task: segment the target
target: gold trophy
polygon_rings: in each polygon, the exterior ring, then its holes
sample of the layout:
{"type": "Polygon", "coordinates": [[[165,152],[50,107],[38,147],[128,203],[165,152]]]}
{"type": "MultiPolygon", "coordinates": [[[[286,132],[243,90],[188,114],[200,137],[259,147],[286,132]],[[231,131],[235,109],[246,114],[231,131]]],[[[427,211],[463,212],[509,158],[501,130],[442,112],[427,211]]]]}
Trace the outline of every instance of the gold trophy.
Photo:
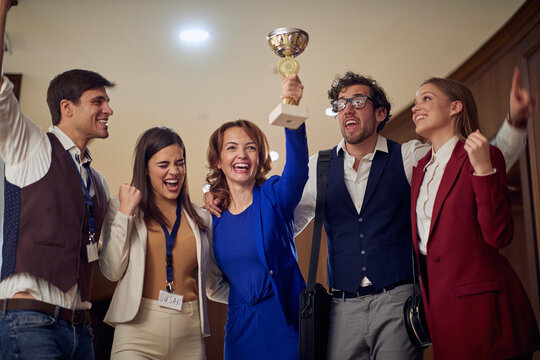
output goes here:
{"type": "MultiPolygon", "coordinates": [[[[299,72],[299,65],[295,57],[302,53],[308,44],[309,38],[308,34],[303,30],[295,28],[278,28],[267,35],[267,41],[272,49],[278,56],[282,57],[278,64],[278,69],[281,74],[286,77],[299,72]]],[[[308,118],[308,108],[299,106],[293,98],[284,98],[280,104],[269,114],[269,121],[271,125],[283,126],[292,129],[296,129],[308,118]]]]}

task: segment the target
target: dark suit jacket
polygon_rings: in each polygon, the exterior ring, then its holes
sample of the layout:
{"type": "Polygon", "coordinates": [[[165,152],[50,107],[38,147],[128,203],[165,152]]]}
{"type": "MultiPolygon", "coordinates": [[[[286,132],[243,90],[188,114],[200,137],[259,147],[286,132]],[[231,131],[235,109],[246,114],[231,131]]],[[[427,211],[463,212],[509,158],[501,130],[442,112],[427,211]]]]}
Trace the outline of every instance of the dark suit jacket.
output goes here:
{"type": "MultiPolygon", "coordinates": [[[[495,174],[484,176],[475,176],[462,142],[458,142],[447,165],[435,200],[426,257],[429,300],[423,285],[422,290],[429,329],[432,337],[435,359],[506,359],[538,349],[540,344],[537,324],[529,301],[519,279],[505,257],[499,253],[499,249],[509,244],[514,236],[510,205],[506,191],[506,179],[504,159],[498,148],[490,147],[491,160],[496,170],[495,174]]],[[[416,209],[418,197],[424,174],[423,169],[432,156],[430,151],[413,170],[411,186],[412,195],[411,208],[413,231],[413,243],[417,256],[419,252],[418,243],[416,209]]]]}

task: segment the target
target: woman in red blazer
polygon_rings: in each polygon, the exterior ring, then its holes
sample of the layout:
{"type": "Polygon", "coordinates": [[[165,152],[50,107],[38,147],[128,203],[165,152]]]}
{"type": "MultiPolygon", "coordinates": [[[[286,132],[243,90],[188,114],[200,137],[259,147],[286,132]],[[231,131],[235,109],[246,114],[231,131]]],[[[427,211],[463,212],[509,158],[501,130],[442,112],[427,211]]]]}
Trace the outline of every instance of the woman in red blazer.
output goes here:
{"type": "MultiPolygon", "coordinates": [[[[513,234],[513,225],[506,187],[505,163],[502,154],[479,132],[477,110],[472,94],[464,84],[452,80],[431,78],[419,88],[412,111],[417,134],[429,140],[433,148],[413,169],[411,209],[414,247],[421,269],[422,292],[428,325],[431,335],[435,359],[495,359],[532,358],[532,352],[540,348],[540,338],[532,307],[518,277],[505,257],[499,253],[499,249],[510,244],[513,234]]],[[[515,73],[513,86],[517,82],[515,73]]]]}

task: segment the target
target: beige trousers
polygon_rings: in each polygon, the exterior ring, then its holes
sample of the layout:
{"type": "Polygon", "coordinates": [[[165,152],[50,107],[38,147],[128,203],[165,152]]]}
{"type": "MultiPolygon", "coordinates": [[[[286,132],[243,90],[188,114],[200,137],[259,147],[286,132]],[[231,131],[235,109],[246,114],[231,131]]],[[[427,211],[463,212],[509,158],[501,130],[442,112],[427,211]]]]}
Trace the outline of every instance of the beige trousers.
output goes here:
{"type": "Polygon", "coordinates": [[[111,354],[111,359],[118,360],[149,359],[191,359],[195,360],[205,359],[205,352],[204,341],[202,336],[198,304],[198,300],[191,301],[183,304],[181,311],[160,307],[156,300],[142,298],[141,307],[136,317],[130,322],[122,324],[116,324],[111,354]]]}

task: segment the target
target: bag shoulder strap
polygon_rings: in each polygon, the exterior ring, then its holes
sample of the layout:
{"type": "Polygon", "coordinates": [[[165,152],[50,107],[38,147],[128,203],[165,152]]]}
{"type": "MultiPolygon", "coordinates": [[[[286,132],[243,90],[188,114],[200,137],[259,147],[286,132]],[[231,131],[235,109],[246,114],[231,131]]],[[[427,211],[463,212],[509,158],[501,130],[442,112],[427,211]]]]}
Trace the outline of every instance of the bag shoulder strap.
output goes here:
{"type": "Polygon", "coordinates": [[[315,286],[317,271],[322,233],[322,225],[324,217],[325,201],[326,187],[327,183],[329,163],[331,159],[331,149],[319,151],[317,165],[317,175],[316,179],[317,187],[316,205],[314,227],[313,232],[312,245],[309,269],[307,289],[311,289],[315,286]]]}

